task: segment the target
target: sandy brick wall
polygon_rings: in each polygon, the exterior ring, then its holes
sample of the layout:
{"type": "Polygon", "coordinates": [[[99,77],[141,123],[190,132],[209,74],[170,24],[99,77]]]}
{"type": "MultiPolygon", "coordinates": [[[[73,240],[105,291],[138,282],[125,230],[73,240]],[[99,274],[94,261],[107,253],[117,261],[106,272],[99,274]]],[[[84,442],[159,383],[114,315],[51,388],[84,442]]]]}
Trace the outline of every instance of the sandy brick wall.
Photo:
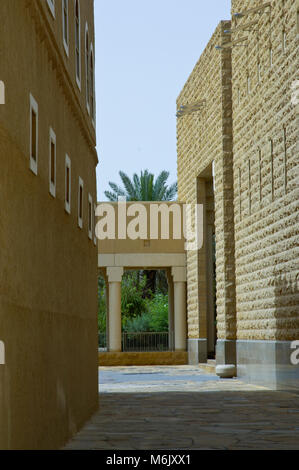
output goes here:
{"type": "MultiPolygon", "coordinates": [[[[216,243],[217,323],[218,339],[268,339],[287,340],[299,338],[298,233],[298,149],[299,119],[294,86],[299,79],[299,0],[272,0],[269,6],[254,14],[237,19],[233,16],[232,29],[250,23],[249,27],[232,33],[231,37],[222,32],[230,26],[224,22],[219,25],[187,81],[177,101],[178,106],[206,99],[206,106],[198,113],[178,119],[177,131],[179,200],[189,203],[203,202],[209,204],[208,195],[201,180],[211,162],[215,162],[215,221],[216,243]],[[216,51],[214,45],[246,37],[245,46],[216,51]],[[230,96],[232,86],[232,101],[230,96]]],[[[202,268],[206,262],[206,247],[199,252],[187,252],[188,276],[188,338],[206,337],[207,286],[202,268]]],[[[270,3],[257,0],[232,0],[232,14],[270,3]]]]}
{"type": "MultiPolygon", "coordinates": [[[[233,296],[233,290],[227,291],[234,275],[234,270],[231,265],[233,259],[226,247],[233,222],[232,201],[232,195],[228,193],[227,189],[232,189],[232,171],[226,172],[224,163],[226,159],[232,159],[231,89],[231,70],[230,49],[222,52],[216,50],[215,46],[228,40],[230,36],[224,35],[224,30],[230,28],[230,22],[223,21],[219,25],[196,65],[177,100],[177,106],[190,104],[205,98],[206,104],[201,111],[179,118],[177,125],[178,175],[179,200],[191,204],[202,202],[209,204],[209,192],[205,190],[204,185],[200,190],[198,177],[215,161],[215,182],[216,186],[215,201],[217,261],[217,298],[218,336],[234,335],[234,324],[230,322],[230,313],[234,317],[233,305],[235,300],[227,296],[233,296]],[[223,198],[225,190],[228,197],[223,198]]],[[[199,252],[190,250],[187,254],[188,312],[188,338],[207,337],[206,311],[207,305],[205,283],[205,272],[201,269],[205,262],[206,245],[199,252]]]]}
{"type": "MultiPolygon", "coordinates": [[[[292,101],[292,84],[299,79],[299,35],[297,23],[297,11],[299,4],[298,0],[272,0],[270,9],[265,9],[260,15],[253,15],[234,21],[233,27],[257,20],[253,31],[234,33],[233,38],[247,36],[247,47],[235,47],[232,52],[233,88],[235,219],[237,329],[238,339],[249,339],[290,340],[299,338],[299,304],[298,191],[298,121],[296,107],[292,101]],[[250,87],[248,91],[248,76],[250,87]]],[[[232,12],[243,11],[263,3],[259,1],[232,0],[232,12]]]]}

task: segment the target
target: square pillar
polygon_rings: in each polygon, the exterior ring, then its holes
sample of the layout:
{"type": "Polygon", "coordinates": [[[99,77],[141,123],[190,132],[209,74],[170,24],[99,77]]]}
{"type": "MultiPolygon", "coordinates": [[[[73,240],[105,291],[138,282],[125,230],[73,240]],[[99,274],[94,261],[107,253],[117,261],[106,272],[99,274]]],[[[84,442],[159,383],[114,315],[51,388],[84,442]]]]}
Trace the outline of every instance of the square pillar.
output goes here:
{"type": "Polygon", "coordinates": [[[174,288],[172,276],[170,272],[167,272],[168,288],[168,315],[169,337],[169,350],[172,351],[174,350],[174,288]]]}
{"type": "Polygon", "coordinates": [[[186,267],[173,267],[171,271],[172,272],[174,289],[174,327],[175,337],[174,341],[175,351],[186,351],[187,343],[187,330],[186,307],[186,280],[186,267]]]}

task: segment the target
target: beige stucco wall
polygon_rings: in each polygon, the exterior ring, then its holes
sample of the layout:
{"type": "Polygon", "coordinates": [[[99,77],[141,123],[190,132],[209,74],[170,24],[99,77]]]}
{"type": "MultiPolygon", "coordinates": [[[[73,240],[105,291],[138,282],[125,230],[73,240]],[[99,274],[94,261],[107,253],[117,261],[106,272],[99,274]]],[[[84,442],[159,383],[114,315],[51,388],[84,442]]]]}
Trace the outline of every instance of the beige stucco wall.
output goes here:
{"type": "MultiPolygon", "coordinates": [[[[203,203],[207,210],[205,222],[213,225],[215,216],[216,240],[217,314],[218,337],[227,339],[235,337],[234,274],[232,187],[232,142],[231,101],[231,56],[230,49],[220,52],[214,47],[230,40],[230,36],[223,31],[230,28],[230,21],[224,21],[220,23],[193,70],[177,100],[178,106],[206,99],[206,104],[201,111],[179,118],[177,124],[178,180],[179,200],[192,204],[203,203]],[[211,164],[215,162],[215,202],[213,197],[211,164]]],[[[188,306],[188,338],[207,338],[207,313],[208,305],[207,290],[207,238],[205,238],[203,248],[198,251],[187,252],[188,306]]]]}
{"type": "MultiPolygon", "coordinates": [[[[86,102],[86,75],[85,32],[87,27],[89,38],[89,50],[92,44],[93,54],[95,59],[95,36],[93,14],[93,8],[94,0],[79,0],[80,16],[81,61],[81,88],[78,87],[77,83],[74,79],[76,67],[75,62],[75,0],[68,0],[69,7],[69,54],[67,55],[64,48],[62,38],[62,0],[55,0],[55,19],[53,16],[47,4],[47,0],[41,0],[40,5],[44,13],[44,18],[51,29],[48,34],[52,34],[59,39],[56,43],[56,48],[59,52],[59,58],[66,74],[67,79],[73,93],[73,98],[77,104],[79,104],[85,119],[80,124],[84,129],[84,133],[91,142],[95,142],[95,125],[93,124],[91,116],[87,109],[86,102]]],[[[31,4],[31,15],[33,12],[34,0],[21,0],[25,3],[31,4]]],[[[37,15],[35,20],[39,21],[39,15],[37,15]]],[[[38,9],[36,11],[41,12],[38,9]]]]}
{"type": "MultiPolygon", "coordinates": [[[[237,21],[238,25],[257,19],[258,23],[256,27],[259,33],[253,31],[245,34],[248,38],[248,48],[234,48],[232,56],[233,84],[234,159],[236,270],[237,325],[238,339],[292,340],[299,338],[299,288],[298,211],[299,207],[298,178],[298,147],[299,131],[295,105],[291,101],[291,86],[294,81],[299,79],[299,36],[296,23],[297,10],[299,6],[298,0],[285,0],[283,9],[281,0],[272,0],[271,5],[271,16],[266,10],[260,15],[250,16],[237,21]],[[282,49],[282,31],[286,31],[286,51],[282,49]],[[273,52],[273,66],[270,68],[269,48],[271,43],[273,52]],[[247,74],[251,80],[251,94],[247,94],[247,74]],[[273,140],[273,168],[271,162],[271,155],[269,138],[273,140]],[[261,79],[259,83],[257,69],[258,59],[261,67],[261,79]],[[286,155],[284,147],[284,127],[286,131],[286,155]],[[238,87],[240,91],[240,105],[238,101],[238,87]],[[262,155],[259,160],[259,149],[262,155]]],[[[261,1],[232,0],[232,13],[261,5],[261,1]]]]}
{"type": "MultiPolygon", "coordinates": [[[[1,28],[0,43],[1,78],[6,86],[6,104],[0,106],[0,192],[2,212],[0,226],[0,339],[5,342],[6,364],[0,367],[0,449],[56,448],[62,445],[83,423],[97,407],[97,251],[93,241],[88,238],[87,218],[88,210],[87,192],[96,200],[95,167],[96,163],[95,140],[92,126],[76,99],[74,72],[67,77],[63,73],[63,60],[58,53],[62,35],[51,36],[37,2],[22,0],[5,0],[0,3],[1,28]],[[29,92],[39,104],[39,141],[38,176],[34,175],[29,168],[29,92]],[[49,194],[49,126],[53,126],[57,141],[57,182],[55,199],[49,194]],[[71,216],[64,211],[65,177],[65,153],[69,154],[72,164],[71,216]],[[78,175],[84,179],[84,223],[82,231],[78,226],[78,175]]],[[[92,1],[81,2],[82,21],[86,19],[93,25],[92,1]]],[[[56,22],[61,24],[61,10],[57,5],[56,22]]],[[[73,24],[73,2],[70,2],[70,25],[73,24]]],[[[74,43],[70,33],[70,44],[74,43]]],[[[70,48],[70,62],[73,53],[70,48]]]]}
{"type": "MultiPolygon", "coordinates": [[[[112,254],[123,254],[140,253],[146,255],[161,253],[185,253],[185,243],[183,223],[183,205],[179,202],[145,202],[125,202],[126,224],[123,225],[125,231],[123,233],[127,235],[125,239],[120,238],[119,234],[121,233],[118,226],[118,210],[119,204],[112,202],[107,203],[105,202],[99,203],[102,208],[100,211],[102,215],[97,217],[97,224],[102,220],[106,221],[107,211],[112,209],[105,209],[106,206],[113,207],[115,224],[115,239],[111,239],[107,238],[98,240],[98,251],[99,255],[112,254]],[[132,222],[146,213],[145,224],[142,223],[142,230],[146,228],[146,234],[145,238],[133,240],[128,233],[128,228],[132,222]],[[158,219],[155,215],[152,220],[154,222],[158,220],[157,233],[157,239],[151,238],[151,207],[155,207],[163,212],[158,214],[158,219]],[[161,230],[161,216],[165,215],[165,224],[169,219],[169,239],[162,239],[161,230]],[[174,238],[173,230],[174,226],[173,213],[181,214],[176,220],[181,222],[180,233],[180,238],[174,238]],[[136,211],[133,215],[129,215],[133,210],[132,205],[136,211]]],[[[108,232],[106,224],[103,231],[102,224],[96,230],[98,235],[103,232],[108,232]]],[[[135,230],[141,235],[139,225],[135,230]]],[[[174,222],[177,228],[178,223],[174,222]]],[[[124,209],[120,210],[124,213],[124,209]]]]}

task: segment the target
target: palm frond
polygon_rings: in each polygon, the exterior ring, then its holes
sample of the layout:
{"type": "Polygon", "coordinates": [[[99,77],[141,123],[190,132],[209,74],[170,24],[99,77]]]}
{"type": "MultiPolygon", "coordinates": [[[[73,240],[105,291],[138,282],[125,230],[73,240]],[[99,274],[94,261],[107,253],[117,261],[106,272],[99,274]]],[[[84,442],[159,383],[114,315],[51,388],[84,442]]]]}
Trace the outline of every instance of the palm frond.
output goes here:
{"type": "Polygon", "coordinates": [[[132,182],[127,174],[121,171],[120,170],[119,174],[122,181],[127,194],[127,200],[136,200],[136,192],[134,186],[132,182]]]}
{"type": "Polygon", "coordinates": [[[112,190],[118,195],[121,196],[125,196],[126,194],[124,190],[119,186],[116,184],[112,182],[109,182],[109,185],[112,190]]]}
{"type": "Polygon", "coordinates": [[[170,173],[164,170],[158,176],[155,182],[154,189],[155,199],[158,200],[164,200],[165,192],[167,187],[166,183],[170,173]]]}
{"type": "Polygon", "coordinates": [[[133,176],[133,181],[135,188],[135,189],[137,200],[141,200],[141,186],[140,177],[135,173],[133,176]]]}
{"type": "Polygon", "coordinates": [[[174,183],[166,189],[165,196],[165,200],[170,201],[174,200],[177,194],[177,182],[174,183]]]}
{"type": "Polygon", "coordinates": [[[145,172],[141,172],[140,183],[141,181],[141,198],[140,200],[144,201],[148,201],[152,200],[152,192],[154,175],[147,170],[143,171],[145,172]]]}
{"type": "Polygon", "coordinates": [[[160,173],[155,180],[154,174],[150,173],[148,169],[140,172],[140,176],[134,173],[132,180],[128,175],[122,171],[118,172],[124,186],[122,187],[113,182],[109,182],[109,185],[112,191],[105,191],[105,196],[111,201],[117,201],[119,196],[125,196],[128,201],[170,201],[175,199],[177,192],[177,182],[167,187],[167,180],[169,176],[169,172],[165,170],[160,173]]]}
{"type": "Polygon", "coordinates": [[[109,201],[113,202],[118,200],[118,195],[115,193],[113,193],[109,191],[104,191],[104,193],[106,197],[109,201]]]}

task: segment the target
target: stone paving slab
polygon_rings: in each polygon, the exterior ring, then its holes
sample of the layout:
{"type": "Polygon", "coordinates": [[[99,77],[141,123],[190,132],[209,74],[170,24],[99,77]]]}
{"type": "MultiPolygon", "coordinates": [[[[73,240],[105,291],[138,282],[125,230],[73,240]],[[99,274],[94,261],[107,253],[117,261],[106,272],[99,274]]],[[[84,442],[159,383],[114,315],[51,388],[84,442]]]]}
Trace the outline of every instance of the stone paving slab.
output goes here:
{"type": "Polygon", "coordinates": [[[220,379],[213,375],[208,375],[197,367],[189,366],[149,367],[134,367],[100,368],[100,387],[99,410],[87,424],[66,447],[66,449],[100,449],[104,450],[173,449],[299,449],[299,395],[291,393],[270,391],[266,388],[245,384],[236,379],[220,379]]]}

